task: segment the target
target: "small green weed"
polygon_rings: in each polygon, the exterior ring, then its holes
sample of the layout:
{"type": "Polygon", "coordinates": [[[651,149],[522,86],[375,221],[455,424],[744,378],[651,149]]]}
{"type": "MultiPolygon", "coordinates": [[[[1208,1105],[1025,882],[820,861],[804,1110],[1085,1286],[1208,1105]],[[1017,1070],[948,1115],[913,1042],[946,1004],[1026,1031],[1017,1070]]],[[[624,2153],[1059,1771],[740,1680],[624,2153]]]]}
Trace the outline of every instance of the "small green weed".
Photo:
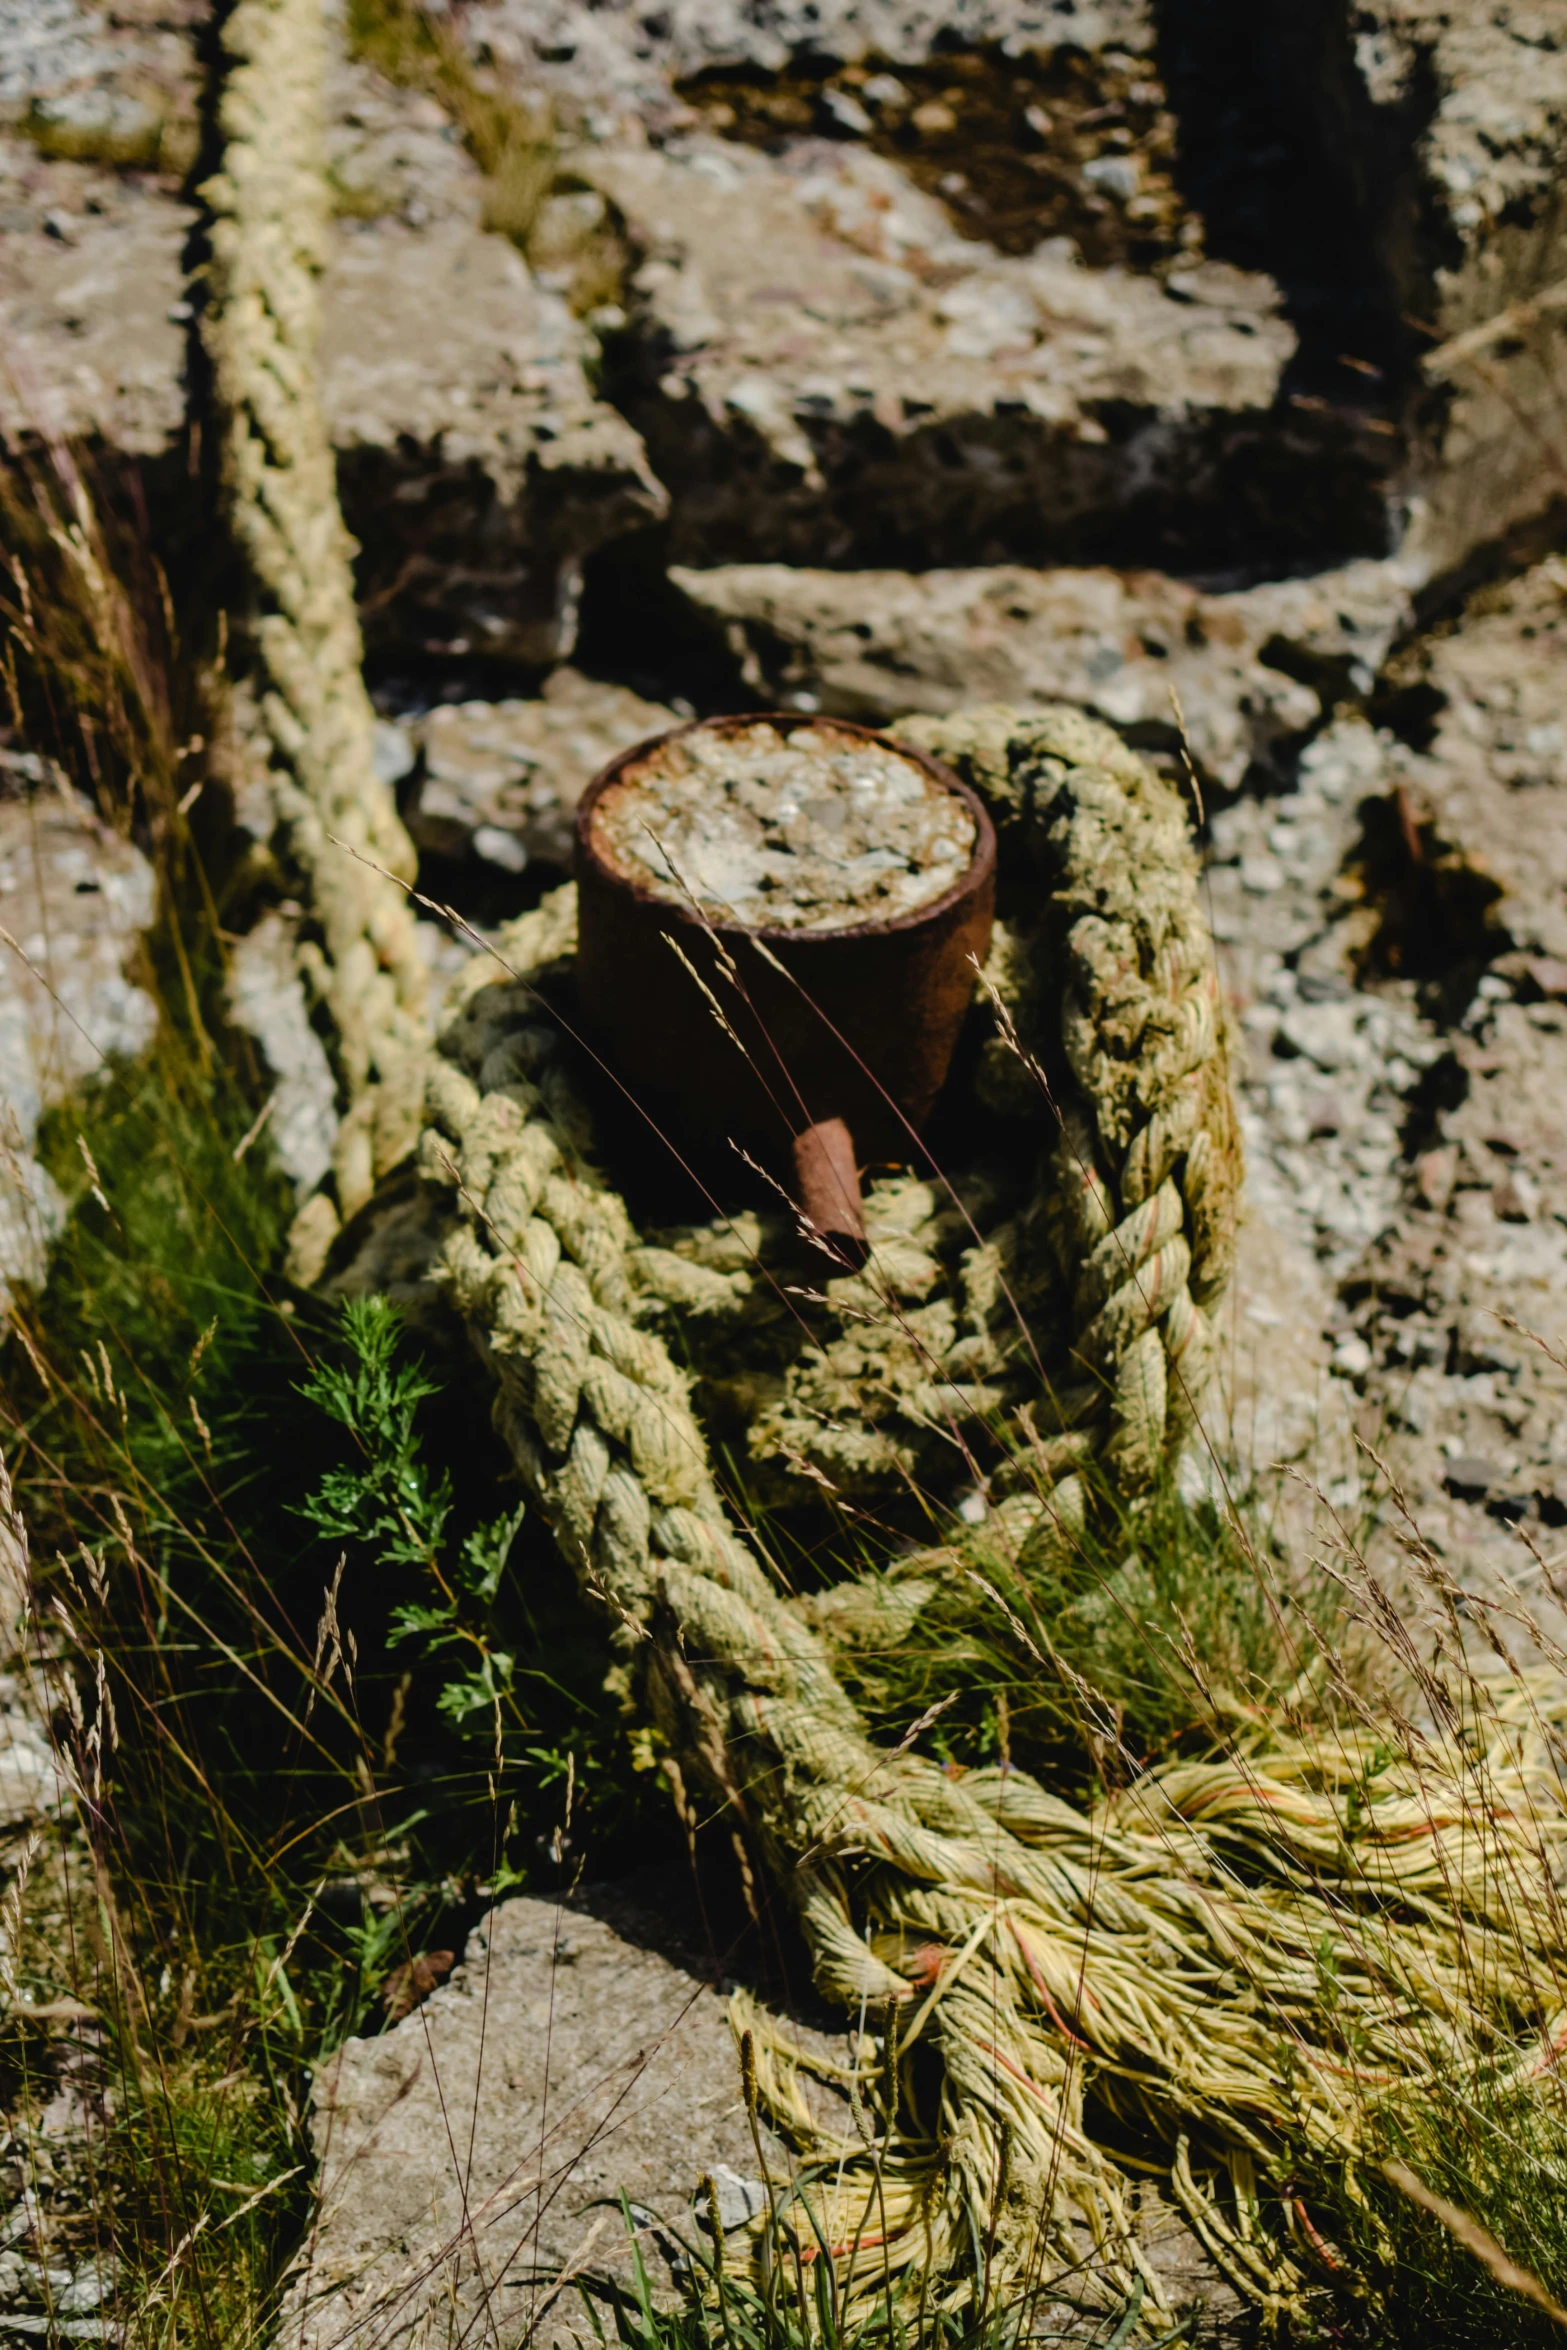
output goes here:
{"type": "Polygon", "coordinates": [[[524,1511],[475,1527],[450,1554],[446,1537],[453,1507],[449,1474],[431,1475],[423,1460],[415,1423],[418,1404],[439,1392],[437,1385],[413,1362],[396,1363],[400,1318],[387,1300],[372,1296],[347,1303],[342,1328],[350,1352],[347,1364],[321,1363],[303,1387],[304,1396],[355,1436],[361,1451],[351,1465],[327,1471],[301,1512],[328,1541],[357,1544],[387,1569],[421,1569],[436,1597],[406,1601],[392,1611],[388,1644],[416,1643],[424,1657],[446,1659],[456,1649],[470,1667],[466,1673],[443,1679],[437,1705],[456,1727],[495,1716],[512,1691],[516,1659],[491,1645],[485,1630],[524,1511]]]}
{"type": "MultiPolygon", "coordinates": [[[[930,1741],[943,1755],[964,1763],[1005,1758],[1048,1775],[1112,1779],[1179,1748],[1212,1748],[1249,1720],[1262,1721],[1299,1679],[1316,1651],[1313,1623],[1329,1614],[1328,1600],[1293,1587],[1261,1536],[1167,1486],[1131,1504],[1100,1488],[1082,1529],[1011,1547],[988,1529],[956,1529],[933,1572],[922,1564],[881,1580],[882,1617],[852,1617],[837,1642],[840,1669],[873,1719],[891,1733],[946,1700],[930,1741]]],[[[831,1636],[836,1627],[830,1603],[822,1619],[831,1636]]]]}
{"type": "Polygon", "coordinates": [[[372,1296],[344,1304],[335,1348],[325,1351],[300,1392],[348,1438],[348,1457],[321,1476],[299,1510],[321,1537],[323,1567],[334,1551],[345,1563],[343,1590],[381,1593],[377,1632],[387,1665],[409,1660],[391,1692],[400,1735],[416,1751],[419,1783],[439,1795],[447,1845],[459,1814],[474,1806],[473,1847],[463,1866],[483,1874],[495,1892],[530,1881],[538,1870],[612,1850],[642,1811],[642,1782],[632,1770],[617,1703],[605,1687],[609,1662],[542,1527],[529,1526],[522,1507],[481,1508],[480,1496],[502,1497],[496,1474],[464,1477],[460,1506],[449,1474],[426,1466],[430,1444],[455,1457],[450,1432],[480,1404],[410,1355],[400,1316],[387,1300],[372,1296]],[[494,1790],[503,1781],[509,1803],[506,1831],[495,1845],[494,1790]]]}
{"type": "Polygon", "coordinates": [[[654,2294],[635,2213],[622,2205],[632,2257],[630,2283],[607,2277],[579,2292],[597,2339],[620,2350],[1013,2350],[1018,2343],[1074,2343],[1082,2350],[1122,2350],[1131,2341],[1168,2350],[1188,2335],[1184,2325],[1172,2333],[1138,2327],[1144,2296],[1140,2283],[1120,2311],[1077,2310],[1027,2288],[993,2302],[977,2280],[964,2292],[911,2299],[903,2294],[846,2298],[838,2287],[831,2260],[790,2258],[787,2233],[770,2243],[756,2274],[742,2264],[733,2243],[681,2240],[684,2292],[674,2304],[654,2294]]]}

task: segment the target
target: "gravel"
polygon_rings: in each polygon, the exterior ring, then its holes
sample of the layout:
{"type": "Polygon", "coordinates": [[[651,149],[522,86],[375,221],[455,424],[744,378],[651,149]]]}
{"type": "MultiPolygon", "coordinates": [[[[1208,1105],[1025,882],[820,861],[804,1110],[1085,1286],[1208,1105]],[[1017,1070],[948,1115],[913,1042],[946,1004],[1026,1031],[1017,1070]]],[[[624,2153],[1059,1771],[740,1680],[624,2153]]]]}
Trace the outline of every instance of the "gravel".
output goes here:
{"type": "Polygon", "coordinates": [[[738,732],[685,734],[623,772],[595,804],[591,820],[593,842],[613,867],[668,903],[697,904],[711,918],[753,929],[825,932],[911,915],[957,885],[972,860],[977,829],[968,807],[912,760],[823,722],[786,732],[762,722],[738,732]]]}

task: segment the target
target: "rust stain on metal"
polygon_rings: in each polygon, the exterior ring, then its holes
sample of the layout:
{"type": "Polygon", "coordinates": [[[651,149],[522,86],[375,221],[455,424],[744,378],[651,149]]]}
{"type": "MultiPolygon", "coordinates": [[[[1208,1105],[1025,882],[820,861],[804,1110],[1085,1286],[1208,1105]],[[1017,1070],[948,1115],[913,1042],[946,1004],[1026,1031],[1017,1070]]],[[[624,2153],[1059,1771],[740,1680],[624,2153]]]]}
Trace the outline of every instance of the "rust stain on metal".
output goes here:
{"type": "Polygon", "coordinates": [[[866,728],[800,714],[767,713],[698,721],[627,749],[593,781],[578,806],[576,863],[580,903],[577,981],[583,1016],[622,1078],[685,1151],[724,1155],[732,1170],[735,1144],[803,1190],[808,1169],[823,1173],[822,1230],[838,1230],[852,1257],[856,1240],[837,1194],[854,1162],[909,1160],[942,1088],[990,939],[995,895],[995,836],[983,803],[936,759],[866,728]],[[972,822],[972,853],[950,887],[900,915],[828,928],[774,927],[716,920],[694,895],[685,899],[600,844],[594,812],[628,773],[646,773],[662,751],[690,770],[689,738],[740,746],[759,727],[895,757],[963,804],[972,822]],[[848,1129],[842,1147],[809,1138],[836,1120],[848,1129]]]}

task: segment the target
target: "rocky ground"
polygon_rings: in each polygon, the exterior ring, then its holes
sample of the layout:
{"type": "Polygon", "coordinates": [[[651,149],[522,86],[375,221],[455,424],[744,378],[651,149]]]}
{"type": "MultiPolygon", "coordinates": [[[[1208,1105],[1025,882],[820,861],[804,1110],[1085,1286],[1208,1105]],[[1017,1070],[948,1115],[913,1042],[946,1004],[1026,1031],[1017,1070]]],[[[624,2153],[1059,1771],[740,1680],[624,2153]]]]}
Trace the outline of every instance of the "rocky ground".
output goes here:
{"type": "MultiPolygon", "coordinates": [[[[1370,1446],[1460,1584],[1551,1597],[1567,1518],[1567,801],[1567,561],[1567,42],[1557,0],[1383,0],[1260,11],[1233,0],[763,0],[758,4],[476,0],[461,20],[472,72],[549,159],[540,202],[507,215],[453,87],[405,86],[345,53],[333,87],[334,254],[325,287],[325,382],[391,775],[436,893],[484,924],[565,870],[574,797],[610,752],[697,709],[779,705],[875,720],[982,699],[1080,702],[1189,781],[1238,1043],[1251,1205],[1230,1317],[1221,1450],[1231,1482],[1298,1462],[1349,1522],[1389,1511],[1370,1446]]],[[[176,546],[190,534],[192,323],[200,298],[196,165],[210,30],[202,0],[0,0],[0,295],[6,436],[76,435],[176,546]]],[[[151,876],[21,743],[0,748],[0,1069],[8,1120],[0,1234],[5,1279],[33,1278],[56,1208],[30,1154],[39,1114],[107,1054],[135,1051],[152,1016],[132,961],[151,876]]],[[[273,1144],[307,1189],[331,1148],[330,1082],[294,980],[286,903],[237,949],[233,1003],[278,1079],[273,1144]]],[[[493,1949],[383,2046],[460,2025],[493,1949]]],[[[332,2095],[364,2119],[382,2056],[346,2057],[332,2095]]],[[[747,2161],[718,2108],[699,2158],[747,2161]]],[[[362,2207],[326,2266],[371,2254],[362,2207]]],[[[392,2229],[405,2261],[426,2241],[406,2214],[392,2229]]],[[[574,2257],[575,2206],[547,2251],[574,2257]]]]}
{"type": "Polygon", "coordinates": [[[40,1117],[113,1057],[135,1055],[150,1042],[157,1021],[154,1001],[132,974],[136,947],[154,911],[154,874],[138,847],[112,832],[70,789],[61,773],[37,753],[0,750],[0,984],[0,1302],[14,1283],[40,1281],[64,1206],[57,1187],[34,1153],[40,1117]]]}

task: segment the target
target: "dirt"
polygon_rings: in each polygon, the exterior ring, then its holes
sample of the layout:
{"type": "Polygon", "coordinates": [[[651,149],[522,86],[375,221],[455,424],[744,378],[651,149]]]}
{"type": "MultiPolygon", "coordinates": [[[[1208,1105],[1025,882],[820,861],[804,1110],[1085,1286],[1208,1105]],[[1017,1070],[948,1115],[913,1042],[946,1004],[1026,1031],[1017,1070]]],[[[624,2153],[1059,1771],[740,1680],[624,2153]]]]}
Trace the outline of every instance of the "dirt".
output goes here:
{"type": "Polygon", "coordinates": [[[714,68],[675,86],[713,132],[778,153],[799,138],[854,139],[900,163],[916,186],[943,202],[958,234],[982,240],[1006,255],[1025,255],[1049,237],[1068,236],[1091,268],[1120,264],[1147,273],[1201,254],[1203,224],[1184,202],[1175,180],[1177,124],[1150,61],[1113,50],[1093,57],[1072,49],[1009,55],[998,47],[953,52],[915,65],[876,58],[767,76],[714,68]]]}

